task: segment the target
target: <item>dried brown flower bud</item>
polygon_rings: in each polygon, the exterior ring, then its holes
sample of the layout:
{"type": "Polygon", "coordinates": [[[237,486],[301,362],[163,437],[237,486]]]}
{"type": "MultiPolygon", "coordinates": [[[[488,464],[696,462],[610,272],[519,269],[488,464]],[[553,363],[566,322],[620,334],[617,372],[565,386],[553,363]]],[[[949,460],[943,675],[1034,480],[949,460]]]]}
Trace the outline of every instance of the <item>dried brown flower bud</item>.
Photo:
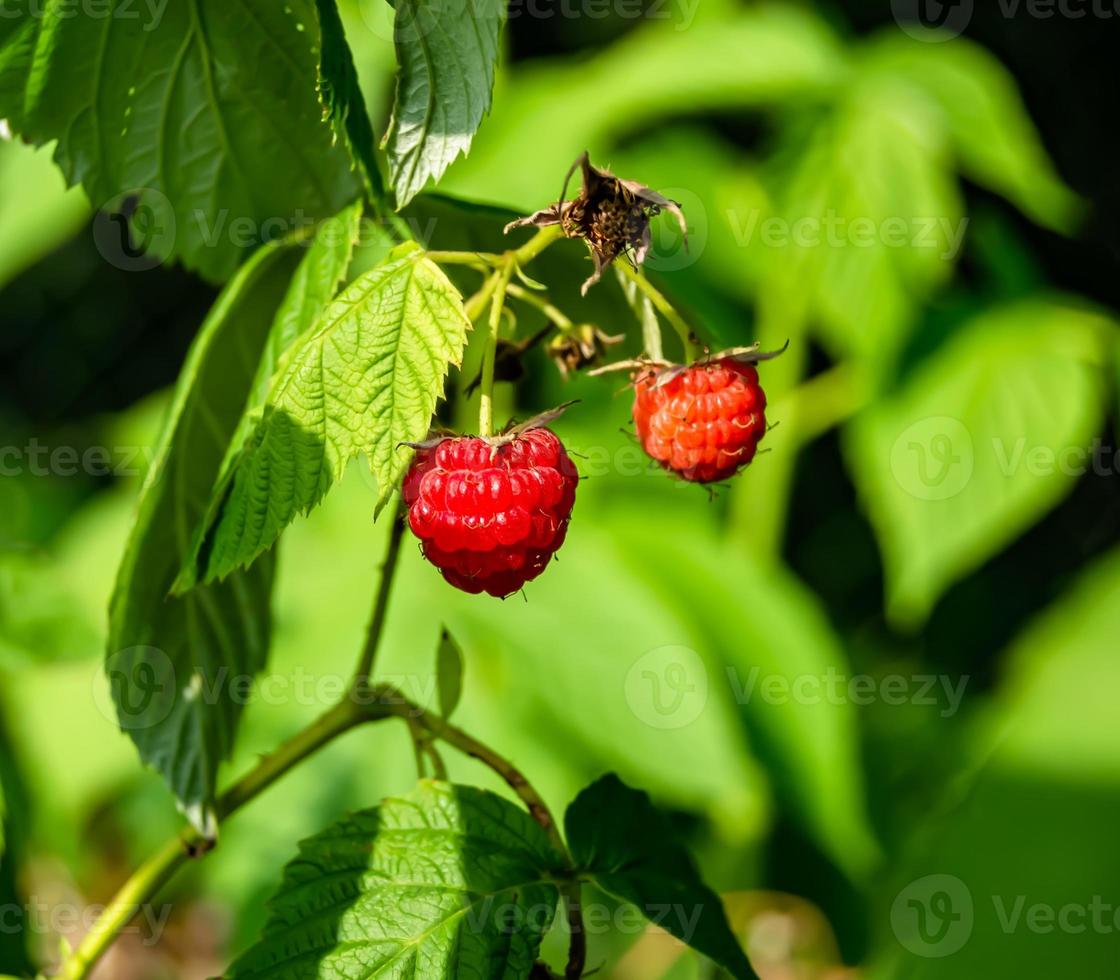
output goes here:
{"type": "Polygon", "coordinates": [[[559,225],[567,237],[585,239],[590,249],[595,265],[594,274],[582,285],[583,294],[600,279],[603,271],[620,255],[625,255],[638,267],[645,261],[651,244],[650,219],[665,210],[677,217],[687,248],[687,226],[679,204],[634,181],[624,180],[593,166],[586,151],[569,171],[560,200],[548,208],[509,224],[504,231],[530,225],[540,227],[559,225]],[[583,185],[580,195],[573,201],[564,201],[568,183],[577,168],[582,168],[583,185]]]}
{"type": "Polygon", "coordinates": [[[596,364],[608,348],[622,342],[624,335],[611,336],[592,324],[582,324],[550,340],[546,350],[565,378],[572,372],[596,364]]]}

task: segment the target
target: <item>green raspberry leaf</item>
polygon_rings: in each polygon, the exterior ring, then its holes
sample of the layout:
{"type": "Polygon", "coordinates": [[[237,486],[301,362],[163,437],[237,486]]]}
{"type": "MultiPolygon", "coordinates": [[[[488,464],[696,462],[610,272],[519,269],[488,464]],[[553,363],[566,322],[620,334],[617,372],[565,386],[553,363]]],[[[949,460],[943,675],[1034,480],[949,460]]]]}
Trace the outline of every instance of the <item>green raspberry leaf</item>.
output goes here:
{"type": "Polygon", "coordinates": [[[187,357],[156,454],[141,491],[137,518],[120,568],[111,603],[106,669],[121,728],[132,738],[143,760],[159,771],[194,825],[207,835],[214,831],[212,810],[218,766],[231,751],[242,706],[231,695],[230,678],[253,675],[265,666],[269,644],[269,604],[272,582],[272,561],[260,563],[249,572],[180,598],[168,598],[172,582],[191,546],[191,531],[203,515],[212,486],[241,417],[276,308],[299,256],[293,248],[273,244],[260,249],[235,275],[215,303],[187,357]]]}
{"type": "Polygon", "coordinates": [[[230,980],[301,980],[312,977],[422,977],[426,980],[522,980],[529,976],[543,935],[551,925],[560,894],[550,879],[564,864],[539,825],[518,807],[493,794],[478,789],[424,781],[409,795],[351,815],[301,845],[299,855],[287,866],[260,941],[233,964],[227,975],[230,980]]]}
{"type": "Polygon", "coordinates": [[[224,576],[260,556],[297,515],[311,510],[342,475],[348,461],[361,454],[369,456],[378,483],[377,510],[383,507],[405,472],[412,453],[404,444],[425,438],[450,364],[459,365],[469,325],[460,295],[441,270],[412,243],[398,247],[382,262],[344,290],[285,358],[274,380],[257,423],[243,450],[205,552],[205,581],[224,576]]]}
{"type": "Polygon", "coordinates": [[[431,181],[438,181],[457,157],[468,152],[473,138],[490,108],[501,30],[506,18],[506,0],[442,0],[434,4],[419,0],[397,0],[394,31],[399,71],[393,117],[385,138],[398,207],[403,207],[431,181]]]}
{"type": "Polygon", "coordinates": [[[569,807],[565,816],[565,827],[572,856],[580,870],[588,873],[599,887],[618,898],[633,903],[645,915],[740,979],[756,977],[731,928],[719,896],[703,883],[688,852],[675,841],[675,832],[666,818],[654,808],[647,794],[628,787],[611,773],[581,792],[569,807]]]}
{"type": "Polygon", "coordinates": [[[848,465],[876,532],[885,562],[888,615],[901,627],[919,627],[946,588],[984,563],[1060,502],[1091,463],[1090,444],[1101,428],[1107,385],[1104,373],[1107,340],[1115,325],[1100,314],[1074,305],[1039,297],[987,310],[962,327],[952,340],[925,362],[893,397],[879,401],[853,421],[845,434],[848,465]]]}
{"type": "Polygon", "coordinates": [[[360,168],[367,192],[371,197],[380,198],[383,194],[383,186],[374,151],[375,139],[355,66],[335,0],[316,0],[321,36],[321,49],[319,71],[319,93],[325,116],[330,122],[337,138],[343,141],[356,165],[360,168]]]}
{"type": "Polygon", "coordinates": [[[315,93],[319,57],[314,0],[237,0],[189,0],[161,5],[158,14],[123,0],[107,0],[96,17],[69,4],[11,0],[0,23],[0,117],[10,119],[13,129],[38,145],[58,140],[55,156],[69,183],[82,183],[93,205],[118,207],[124,197],[137,197],[133,232],[145,249],[164,259],[178,258],[211,280],[224,281],[277,220],[290,226],[331,214],[360,191],[344,149],[334,146],[315,93]]]}
{"type": "Polygon", "coordinates": [[[249,398],[234,435],[230,441],[204,519],[197,524],[189,556],[172,589],[179,594],[198,582],[200,553],[205,544],[205,533],[217,518],[244,447],[259,419],[281,357],[301,337],[315,325],[345,278],[360,234],[364,203],[360,199],[321,224],[290,282],[274,317],[258,363],[249,398]]]}

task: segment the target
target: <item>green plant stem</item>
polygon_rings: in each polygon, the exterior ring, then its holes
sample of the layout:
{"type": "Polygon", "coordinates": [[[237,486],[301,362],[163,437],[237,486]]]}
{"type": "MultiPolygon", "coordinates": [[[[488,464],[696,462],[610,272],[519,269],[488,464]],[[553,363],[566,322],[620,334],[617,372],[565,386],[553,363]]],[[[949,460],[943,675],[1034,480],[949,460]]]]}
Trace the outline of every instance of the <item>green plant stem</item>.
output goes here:
{"type": "Polygon", "coordinates": [[[625,262],[619,262],[618,267],[624,276],[632,282],[652,302],[654,307],[669,323],[677,334],[683,349],[684,363],[692,363],[702,355],[702,350],[690,327],[673,305],[645,276],[643,272],[636,270],[625,262]]]}
{"type": "Polygon", "coordinates": [[[83,980],[122,930],[128,925],[139,910],[189,858],[189,852],[181,839],[177,837],[169,841],[131,876],[106,907],[90,930],[65,962],[59,976],[65,980],[83,980]]]}
{"type": "Polygon", "coordinates": [[[354,675],[354,686],[359,687],[365,684],[372,672],[374,660],[383,630],[404,531],[405,513],[403,496],[398,501],[391,527],[385,558],[383,562],[373,611],[364,646],[354,675]]]}
{"type": "Polygon", "coordinates": [[[788,413],[797,420],[796,431],[792,437],[794,449],[798,449],[851,418],[870,402],[874,394],[874,390],[868,379],[852,365],[845,363],[831,368],[803,382],[787,394],[778,398],[775,407],[775,417],[782,418],[788,413]]]}
{"type": "MultiPolygon", "coordinates": [[[[351,694],[275,750],[221,796],[215,808],[222,822],[261,794],[300,763],[339,736],[363,724],[393,717],[403,718],[408,725],[420,725],[432,735],[488,766],[507,783],[547,834],[554,848],[571,864],[570,856],[547,804],[523,774],[503,756],[439,716],[418,706],[388,684],[351,689],[351,694]]],[[[117,936],[186,862],[205,855],[213,846],[193,829],[168,841],[127,880],[63,966],[59,976],[65,980],[84,980],[117,936]]],[[[577,920],[572,942],[583,942],[582,924],[577,920]]]]}
{"type": "Polygon", "coordinates": [[[534,307],[544,314],[549,321],[562,333],[571,330],[574,325],[572,320],[543,296],[523,287],[511,282],[507,287],[507,292],[518,300],[534,307]]]}
{"type": "Polygon", "coordinates": [[[479,436],[488,437],[493,434],[493,392],[495,367],[498,339],[507,290],[514,267],[513,257],[507,259],[498,274],[498,279],[491,297],[487,341],[484,353],[480,390],[479,423],[479,436]]]}
{"type": "Polygon", "coordinates": [[[564,236],[559,226],[551,226],[539,230],[528,242],[510,253],[518,266],[524,266],[537,257],[552,244],[564,236]]]}
{"type": "Polygon", "coordinates": [[[582,915],[581,898],[581,885],[577,880],[567,884],[561,892],[566,908],[570,939],[569,956],[565,971],[565,980],[578,980],[582,977],[586,962],[586,937],[582,915]]]}
{"type": "Polygon", "coordinates": [[[490,253],[450,251],[429,251],[426,257],[437,264],[446,265],[462,265],[484,269],[500,264],[501,256],[490,253]]]}
{"type": "Polygon", "coordinates": [[[533,817],[541,826],[558,852],[567,856],[567,850],[551,812],[546,803],[518,768],[495,751],[439,716],[410,701],[394,688],[382,685],[378,690],[382,692],[380,700],[386,703],[387,710],[398,716],[420,724],[438,739],[456,748],[465,754],[480,761],[502,778],[511,789],[523,802],[533,817]]]}
{"type": "MultiPolygon", "coordinates": [[[[192,829],[169,840],[126,881],[64,964],[59,975],[64,980],[85,980],[101,957],[119,934],[184,864],[207,853],[214,844],[192,829]]],[[[224,820],[264,791],[298,764],[337,737],[364,722],[387,716],[378,705],[362,706],[350,699],[341,702],[279,747],[221,796],[216,807],[219,818],[224,820]]]]}
{"type": "Polygon", "coordinates": [[[500,273],[495,272],[483,283],[482,287],[465,302],[465,312],[472,323],[477,322],[487,308],[499,281],[500,273]]]}

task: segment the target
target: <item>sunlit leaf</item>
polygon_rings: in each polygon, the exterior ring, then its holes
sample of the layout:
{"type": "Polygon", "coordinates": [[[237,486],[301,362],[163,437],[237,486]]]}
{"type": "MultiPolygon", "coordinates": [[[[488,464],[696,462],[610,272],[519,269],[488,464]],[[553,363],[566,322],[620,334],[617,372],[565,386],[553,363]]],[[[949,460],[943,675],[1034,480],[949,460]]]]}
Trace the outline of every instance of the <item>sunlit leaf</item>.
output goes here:
{"type": "Polygon", "coordinates": [[[846,444],[849,466],[879,539],[886,567],[888,612],[899,624],[920,624],[945,588],[987,560],[1058,503],[1091,464],[1090,443],[1101,423],[1105,382],[1102,371],[1108,322],[1095,313],[1056,301],[1031,300],[983,313],[917,371],[894,396],[877,402],[848,428],[846,444]]]}
{"type": "Polygon", "coordinates": [[[287,866],[280,889],[270,902],[270,917],[260,941],[229,969],[230,980],[360,976],[412,976],[443,980],[521,980],[529,976],[542,936],[551,924],[559,896],[550,878],[563,866],[542,829],[528,814],[500,797],[472,788],[425,781],[407,797],[386,800],[377,808],[358,812],[301,844],[299,856],[287,866]]]}
{"type": "Polygon", "coordinates": [[[272,384],[260,416],[240,458],[204,556],[206,581],[248,564],[269,547],[292,519],[316,505],[356,455],[367,454],[378,482],[378,506],[390,498],[412,455],[405,444],[425,438],[450,365],[459,363],[469,326],[460,295],[440,269],[412,244],[399,247],[382,263],[347,287],[289,353],[272,384]]]}
{"type": "Polygon", "coordinates": [[[255,374],[251,390],[234,435],[230,440],[203,520],[196,526],[189,558],[175,583],[175,592],[183,591],[198,582],[200,552],[206,541],[206,533],[217,518],[245,444],[258,422],[280,360],[292,345],[315,325],[345,278],[360,234],[364,203],[359,199],[331,218],[321,223],[289,283],[283,298],[275,313],[255,374]]]}
{"type": "Polygon", "coordinates": [[[397,0],[394,32],[399,66],[393,117],[386,137],[393,185],[399,206],[404,206],[431,181],[438,181],[456,158],[470,150],[472,139],[490,108],[500,33],[506,18],[506,0],[443,0],[435,5],[416,0],[397,0]]]}

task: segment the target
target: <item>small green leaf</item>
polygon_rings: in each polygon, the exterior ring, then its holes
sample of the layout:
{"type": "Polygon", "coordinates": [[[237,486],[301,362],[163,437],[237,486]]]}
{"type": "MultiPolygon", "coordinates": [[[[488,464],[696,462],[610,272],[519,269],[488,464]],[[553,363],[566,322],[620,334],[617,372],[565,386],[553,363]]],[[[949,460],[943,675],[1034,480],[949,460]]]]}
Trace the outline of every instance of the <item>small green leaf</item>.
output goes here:
{"type": "Polygon", "coordinates": [[[905,341],[923,301],[951,276],[967,226],[950,164],[947,138],[925,98],[888,80],[872,77],[862,81],[804,140],[799,130],[786,149],[798,159],[794,167],[779,166],[775,196],[782,229],[779,237],[768,243],[764,215],[736,215],[747,243],[763,249],[764,288],[774,294],[779,318],[804,318],[835,358],[853,357],[876,368],[890,365],[905,341]]]}
{"type": "Polygon", "coordinates": [[[506,18],[506,0],[443,0],[435,5],[418,0],[397,0],[394,32],[399,68],[393,116],[386,137],[393,184],[399,208],[405,206],[430,180],[437,181],[460,154],[468,152],[473,138],[491,104],[500,33],[506,18]]]}
{"type": "Polygon", "coordinates": [[[1049,158],[1010,73],[986,49],[963,38],[932,45],[892,29],[870,47],[869,67],[893,77],[893,84],[918,87],[938,106],[954,145],[962,174],[1002,195],[1041,225],[1069,233],[1084,205],[1062,181],[1049,158]]]}
{"type": "Polygon", "coordinates": [[[374,152],[375,139],[353,59],[335,0],[316,0],[321,36],[321,47],[319,71],[319,93],[324,112],[338,138],[343,141],[362,174],[367,193],[375,199],[383,196],[383,187],[374,152]]]}
{"type": "Polygon", "coordinates": [[[205,578],[207,582],[248,564],[269,547],[292,520],[318,503],[355,455],[368,454],[378,483],[377,509],[388,500],[407,467],[412,452],[403,444],[424,439],[449,366],[460,362],[469,324],[460,295],[441,270],[410,242],[395,249],[384,262],[352,283],[324,312],[315,329],[304,336],[288,354],[274,380],[261,415],[237,465],[229,492],[220,510],[206,559],[205,578]]]}
{"type": "Polygon", "coordinates": [[[458,704],[462,692],[463,662],[463,655],[460,647],[447,628],[443,628],[437,655],[437,680],[439,707],[440,713],[445,720],[449,718],[458,704]]]}
{"type": "Polygon", "coordinates": [[[298,257],[293,249],[272,244],[259,250],[237,273],[219,297],[197,336],[183,368],[156,455],[141,491],[138,514],[118,575],[111,603],[106,669],[122,729],[132,738],[143,760],[160,771],[193,823],[206,834],[214,831],[211,812],[218,766],[231,749],[242,706],[231,690],[238,677],[252,676],[264,666],[268,650],[272,562],[264,562],[250,572],[179,598],[167,598],[173,580],[191,547],[191,530],[202,518],[211,489],[245,405],[272,318],[298,257]]]}
{"type": "Polygon", "coordinates": [[[674,839],[676,835],[668,820],[654,808],[647,794],[628,787],[612,774],[605,776],[580,793],[566,811],[565,825],[569,846],[579,870],[589,873],[596,884],[608,893],[637,906],[640,911],[687,944],[700,951],[737,978],[752,978],[756,976],[730,927],[720,897],[703,883],[688,852],[674,839]],[[658,915],[670,906],[672,914],[658,915]]]}
{"type": "Polygon", "coordinates": [[[70,183],[81,183],[95,207],[117,207],[125,196],[138,198],[133,228],[140,245],[161,258],[179,258],[211,280],[225,280],[276,221],[293,225],[309,216],[316,219],[333,213],[360,190],[343,149],[334,147],[314,92],[317,68],[315,7],[312,0],[238,0],[184,0],[147,9],[121,0],[106,0],[101,16],[79,16],[66,4],[16,0],[0,19],[0,118],[9,117],[15,130],[37,145],[56,140],[55,158],[70,183]]]}
{"type": "Polygon", "coordinates": [[[894,397],[877,402],[849,426],[845,439],[849,467],[873,523],[885,559],[888,613],[900,625],[919,626],[945,588],[985,562],[1058,503],[1091,464],[1090,442],[1100,429],[1106,387],[1103,368],[1110,322],[1094,312],[1038,298],[995,309],[976,318],[917,371],[894,397]]]}
{"type": "Polygon", "coordinates": [[[217,518],[243,448],[258,421],[280,359],[295,342],[314,326],[345,278],[360,234],[364,202],[358,200],[320,224],[312,241],[289,283],[284,297],[275,313],[264,348],[260,357],[247,404],[227,449],[204,520],[197,525],[189,557],[174,585],[173,592],[180,593],[197,584],[199,556],[205,542],[205,533],[217,518]]]}
{"type": "Polygon", "coordinates": [[[564,866],[539,825],[514,804],[480,789],[423,781],[412,794],[354,814],[301,844],[299,856],[288,865],[260,941],[230,967],[229,980],[303,980],[314,977],[422,977],[426,980],[522,980],[529,975],[543,935],[551,925],[559,895],[550,879],[564,866]]]}

